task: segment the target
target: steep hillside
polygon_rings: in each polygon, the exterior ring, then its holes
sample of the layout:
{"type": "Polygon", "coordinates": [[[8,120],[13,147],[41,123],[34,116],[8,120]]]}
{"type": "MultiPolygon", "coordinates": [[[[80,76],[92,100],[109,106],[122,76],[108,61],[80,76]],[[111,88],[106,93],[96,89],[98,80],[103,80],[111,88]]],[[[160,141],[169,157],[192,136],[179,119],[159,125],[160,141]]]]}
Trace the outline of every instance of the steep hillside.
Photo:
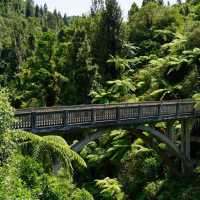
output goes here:
{"type": "MultiPolygon", "coordinates": [[[[52,13],[48,11],[47,4],[41,7],[35,4],[30,0],[0,0],[0,87],[6,89],[13,107],[18,108],[61,105],[100,103],[131,102],[158,100],[185,99],[199,96],[200,90],[200,0],[189,0],[182,4],[180,0],[174,5],[164,5],[163,0],[144,0],[141,8],[133,3],[130,9],[127,21],[123,20],[121,8],[116,0],[93,0],[91,4],[91,12],[87,16],[71,17],[63,16],[56,10],[52,13]]],[[[16,156],[14,164],[10,165],[9,177],[14,174],[10,180],[21,180],[13,183],[15,187],[10,191],[15,191],[19,184],[22,194],[27,193],[27,198],[55,200],[66,199],[67,194],[73,200],[89,199],[102,200],[130,200],[134,199],[139,200],[199,200],[199,167],[195,176],[188,179],[181,176],[174,178],[176,169],[180,169],[180,165],[173,169],[164,164],[164,158],[148,144],[124,130],[107,130],[102,138],[88,144],[80,154],[87,164],[89,168],[80,170],[74,174],[74,182],[83,189],[78,189],[73,183],[63,182],[63,176],[59,174],[57,178],[49,177],[53,171],[49,169],[51,161],[56,162],[55,156],[43,166],[40,162],[30,158],[25,162],[25,158],[16,156]],[[31,178],[26,174],[32,174],[31,178]],[[41,193],[46,195],[40,197],[41,193]]],[[[0,168],[0,180],[7,180],[5,176],[7,168],[3,164],[0,168]]],[[[174,126],[175,134],[180,135],[181,122],[177,121],[174,126]]],[[[161,131],[166,130],[166,123],[159,123],[154,126],[161,131]]],[[[160,151],[167,150],[165,145],[156,142],[160,151]]],[[[0,195],[5,194],[6,188],[0,183],[0,195]]],[[[36,138],[43,144],[47,145],[44,140],[36,138]]],[[[2,92],[2,102],[7,101],[2,92]]],[[[22,151],[32,151],[32,146],[22,151]]],[[[2,153],[6,149],[1,142],[2,148],[2,153]]],[[[63,146],[63,140],[56,138],[60,142],[63,146]]],[[[52,142],[52,138],[47,137],[48,141],[52,142]]],[[[40,151],[36,148],[36,154],[40,151]]],[[[8,149],[13,149],[9,145],[8,149]]]]}

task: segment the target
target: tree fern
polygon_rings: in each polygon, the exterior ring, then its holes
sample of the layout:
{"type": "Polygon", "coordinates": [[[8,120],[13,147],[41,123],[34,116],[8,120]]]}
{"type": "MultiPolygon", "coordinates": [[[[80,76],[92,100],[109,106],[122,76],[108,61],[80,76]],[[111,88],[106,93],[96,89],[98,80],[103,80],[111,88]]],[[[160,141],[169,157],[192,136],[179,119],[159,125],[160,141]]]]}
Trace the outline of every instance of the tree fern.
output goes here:
{"type": "Polygon", "coordinates": [[[168,42],[173,39],[175,34],[171,31],[166,29],[162,30],[155,30],[154,33],[154,37],[156,40],[162,42],[160,43],[164,43],[168,42]]]}
{"type": "Polygon", "coordinates": [[[108,81],[107,83],[112,86],[110,87],[109,91],[113,94],[115,94],[121,96],[128,95],[129,93],[133,93],[135,90],[136,89],[131,79],[130,78],[126,78],[121,80],[108,81]]]}
{"type": "Polygon", "coordinates": [[[187,39],[185,36],[178,33],[177,35],[176,33],[176,38],[171,42],[163,45],[162,48],[163,51],[167,50],[172,54],[180,53],[184,50],[186,49],[186,45],[187,39]]]}
{"type": "Polygon", "coordinates": [[[84,160],[75,152],[71,150],[69,145],[68,145],[64,139],[58,136],[44,136],[42,137],[28,132],[20,131],[15,131],[15,133],[14,133],[17,143],[18,143],[23,146],[29,144],[31,144],[33,148],[33,155],[36,159],[40,159],[45,153],[48,154],[51,159],[52,159],[52,155],[56,155],[62,161],[63,165],[66,170],[65,171],[68,178],[71,178],[71,175],[73,171],[72,165],[72,161],[73,161],[77,162],[79,166],[86,167],[86,164],[84,160]]]}
{"type": "Polygon", "coordinates": [[[116,57],[111,56],[111,58],[106,62],[110,63],[114,63],[117,70],[122,73],[125,72],[125,71],[130,69],[130,65],[131,59],[127,59],[119,57],[120,56],[114,56],[116,57]]]}

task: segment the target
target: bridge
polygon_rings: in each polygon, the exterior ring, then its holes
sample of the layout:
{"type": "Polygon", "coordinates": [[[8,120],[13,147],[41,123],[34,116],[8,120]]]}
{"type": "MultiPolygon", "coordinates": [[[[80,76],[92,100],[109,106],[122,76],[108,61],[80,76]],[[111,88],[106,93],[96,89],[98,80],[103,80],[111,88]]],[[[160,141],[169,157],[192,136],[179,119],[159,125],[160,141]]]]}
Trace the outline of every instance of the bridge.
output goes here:
{"type": "Polygon", "coordinates": [[[88,105],[66,106],[36,108],[17,110],[15,114],[16,121],[13,125],[13,128],[17,129],[21,129],[35,133],[65,132],[76,129],[81,129],[94,128],[96,130],[93,135],[88,136],[83,140],[72,146],[76,151],[80,151],[87,143],[98,138],[103,134],[100,130],[104,128],[115,127],[124,127],[125,129],[130,125],[135,125],[138,130],[149,132],[152,135],[169,146],[177,156],[185,162],[190,159],[190,142],[197,139],[192,138],[190,134],[196,119],[200,117],[200,111],[195,108],[195,101],[191,100],[178,100],[176,101],[169,101],[134,103],[126,103],[103,105],[88,105]],[[181,122],[181,142],[180,149],[177,145],[177,141],[173,135],[173,123],[178,120],[181,122]],[[145,124],[151,124],[155,122],[167,122],[167,131],[163,134],[151,126],[145,124]]]}
{"type": "Polygon", "coordinates": [[[200,112],[194,109],[195,101],[185,101],[180,101],[152,102],[136,103],[130,104],[132,103],[105,105],[86,105],[70,106],[50,107],[27,109],[21,110],[17,110],[15,114],[16,121],[12,127],[16,129],[21,129],[35,133],[47,133],[52,132],[67,131],[71,129],[80,128],[90,128],[110,126],[117,126],[125,124],[142,124],[153,121],[166,121],[174,119],[185,119],[199,116],[200,112]]]}

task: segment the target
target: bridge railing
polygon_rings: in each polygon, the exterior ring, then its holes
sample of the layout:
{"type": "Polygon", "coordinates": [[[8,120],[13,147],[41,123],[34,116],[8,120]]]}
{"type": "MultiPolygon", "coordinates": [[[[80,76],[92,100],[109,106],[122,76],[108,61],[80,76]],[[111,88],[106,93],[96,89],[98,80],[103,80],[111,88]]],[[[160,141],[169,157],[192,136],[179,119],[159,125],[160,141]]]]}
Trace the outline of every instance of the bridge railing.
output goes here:
{"type": "Polygon", "coordinates": [[[50,108],[33,110],[20,110],[15,113],[16,121],[13,125],[13,128],[17,129],[32,130],[48,129],[49,128],[59,129],[73,127],[93,125],[110,123],[111,122],[122,123],[126,121],[129,121],[137,123],[145,121],[166,119],[171,118],[175,118],[190,117],[198,113],[194,108],[195,101],[171,101],[169,102],[153,102],[137,104],[124,104],[102,105],[92,105],[65,107],[53,108],[55,109],[50,108]]]}

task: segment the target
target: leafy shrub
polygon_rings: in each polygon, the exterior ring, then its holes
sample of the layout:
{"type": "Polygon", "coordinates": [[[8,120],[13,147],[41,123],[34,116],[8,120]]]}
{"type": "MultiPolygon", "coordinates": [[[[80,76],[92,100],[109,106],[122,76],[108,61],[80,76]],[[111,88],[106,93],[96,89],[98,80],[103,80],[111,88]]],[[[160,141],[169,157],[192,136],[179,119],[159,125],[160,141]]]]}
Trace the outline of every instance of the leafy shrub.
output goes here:
{"type": "Polygon", "coordinates": [[[9,157],[11,154],[13,150],[14,146],[14,144],[11,139],[12,139],[9,129],[14,121],[14,111],[10,104],[8,100],[8,96],[5,90],[0,90],[0,166],[4,164],[8,161],[9,157]]]}
{"type": "Polygon", "coordinates": [[[14,156],[16,157],[12,159],[12,163],[10,162],[1,167],[0,168],[0,199],[5,199],[5,200],[9,199],[11,200],[20,199],[24,200],[29,199],[31,199],[32,195],[31,196],[31,191],[23,185],[23,183],[19,176],[19,170],[18,166],[20,162],[21,158],[21,156],[17,155],[14,156]]]}
{"type": "Polygon", "coordinates": [[[14,111],[9,102],[8,95],[5,90],[0,90],[0,133],[1,135],[5,133],[11,126],[14,121],[14,111]]]}
{"type": "Polygon", "coordinates": [[[125,198],[124,194],[122,190],[122,186],[120,182],[116,179],[112,179],[108,177],[102,180],[96,180],[96,184],[100,190],[100,192],[102,199],[109,200],[123,200],[125,198]]]}
{"type": "Polygon", "coordinates": [[[37,162],[37,161],[30,157],[24,157],[21,155],[16,155],[12,158],[12,162],[11,162],[3,167],[0,167],[0,199],[11,200],[19,199],[22,200],[28,200],[26,199],[37,200],[39,199],[44,200],[87,200],[93,200],[92,195],[84,189],[80,189],[78,188],[64,176],[60,175],[58,177],[45,174],[41,164],[37,162]]]}
{"type": "MultiPolygon", "coordinates": [[[[25,200],[29,199],[34,200],[38,199],[45,200],[61,200],[70,199],[72,194],[74,195],[73,198],[75,200],[76,196],[74,192],[78,193],[77,188],[65,177],[56,177],[45,174],[42,164],[38,163],[37,161],[30,157],[24,157],[18,152],[16,147],[15,142],[23,141],[27,142],[31,138],[35,144],[41,143],[54,148],[58,146],[64,151],[64,149],[67,153],[64,152],[64,159],[68,156],[73,160],[78,161],[82,165],[86,166],[85,162],[79,156],[79,155],[72,151],[65,141],[61,138],[57,136],[47,136],[42,138],[39,136],[24,132],[20,131],[16,131],[9,129],[14,121],[14,112],[8,100],[8,95],[4,90],[0,90],[0,199],[9,199],[14,200],[16,199],[25,200]]],[[[88,196],[92,200],[92,196],[85,190],[80,190],[79,192],[81,197],[88,196]]]]}
{"type": "MultiPolygon", "coordinates": [[[[132,196],[136,197],[140,194],[141,194],[143,190],[145,185],[149,182],[153,182],[153,181],[158,179],[161,175],[162,174],[161,161],[158,156],[152,149],[146,148],[138,143],[138,140],[132,145],[132,150],[126,155],[122,161],[122,166],[120,174],[120,179],[124,186],[125,184],[125,191],[127,195],[132,197],[132,196]]],[[[139,141],[140,144],[142,142],[140,141],[139,141]]]]}
{"type": "Polygon", "coordinates": [[[29,157],[24,157],[21,161],[19,165],[19,175],[24,184],[29,188],[33,188],[35,186],[39,185],[40,179],[40,177],[44,172],[42,168],[42,165],[37,162],[33,159],[29,157]]]}
{"type": "Polygon", "coordinates": [[[158,181],[152,182],[147,184],[144,189],[144,193],[145,199],[150,199],[148,200],[155,199],[160,191],[163,184],[163,181],[159,180],[158,181]]]}
{"type": "Polygon", "coordinates": [[[86,190],[84,189],[78,189],[80,188],[77,189],[72,193],[71,200],[94,200],[93,196],[86,190]]]}

